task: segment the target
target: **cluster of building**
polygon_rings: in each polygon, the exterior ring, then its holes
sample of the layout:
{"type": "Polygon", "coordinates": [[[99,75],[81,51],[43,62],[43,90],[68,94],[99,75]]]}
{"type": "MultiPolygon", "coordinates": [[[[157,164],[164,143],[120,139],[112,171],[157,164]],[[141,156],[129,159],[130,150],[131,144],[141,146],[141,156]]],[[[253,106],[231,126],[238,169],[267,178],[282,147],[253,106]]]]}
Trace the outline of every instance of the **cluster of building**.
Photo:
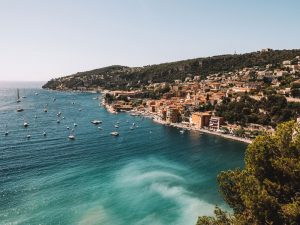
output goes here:
{"type": "MultiPolygon", "coordinates": [[[[265,127],[258,124],[250,124],[242,128],[234,124],[229,124],[221,117],[215,116],[213,110],[215,105],[220,103],[226,97],[235,97],[241,94],[248,93],[254,96],[263,95],[262,91],[267,81],[269,86],[280,87],[280,77],[285,76],[294,76],[296,81],[300,71],[300,58],[299,56],[291,60],[284,61],[279,65],[273,65],[269,64],[263,67],[258,67],[244,68],[234,72],[227,72],[208,75],[205,80],[201,80],[199,75],[192,76],[192,75],[187,76],[184,81],[176,80],[172,83],[152,83],[146,87],[146,90],[156,91],[168,89],[169,91],[164,93],[160,99],[141,99],[140,104],[134,106],[133,102],[142,91],[119,91],[109,92],[117,99],[111,105],[115,111],[134,109],[150,115],[166,123],[182,123],[195,128],[202,129],[207,129],[220,132],[233,133],[235,130],[244,129],[249,133],[248,138],[256,131],[271,131],[270,127],[265,127]]],[[[279,93],[286,95],[288,90],[277,88],[279,93]]]]}

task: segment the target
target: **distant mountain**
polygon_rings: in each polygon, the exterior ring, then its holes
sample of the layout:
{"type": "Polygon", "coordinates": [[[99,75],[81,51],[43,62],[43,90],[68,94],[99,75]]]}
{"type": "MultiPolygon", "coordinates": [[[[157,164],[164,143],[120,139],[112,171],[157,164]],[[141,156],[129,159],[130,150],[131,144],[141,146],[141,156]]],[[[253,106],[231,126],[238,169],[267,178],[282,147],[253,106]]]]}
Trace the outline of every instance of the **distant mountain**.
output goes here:
{"type": "Polygon", "coordinates": [[[268,64],[276,64],[280,63],[284,60],[288,60],[300,55],[300,49],[295,49],[293,50],[273,50],[261,51],[243,54],[226,55],[222,55],[210,57],[191,59],[180,61],[140,67],[129,67],[117,65],[81,72],[71,75],[50,80],[42,87],[45,88],[60,90],[77,89],[88,89],[100,87],[104,89],[108,89],[112,90],[117,89],[122,89],[139,88],[150,83],[171,82],[178,79],[182,80],[189,76],[191,77],[198,75],[204,78],[209,74],[234,71],[245,67],[260,66],[264,66],[268,64]]]}

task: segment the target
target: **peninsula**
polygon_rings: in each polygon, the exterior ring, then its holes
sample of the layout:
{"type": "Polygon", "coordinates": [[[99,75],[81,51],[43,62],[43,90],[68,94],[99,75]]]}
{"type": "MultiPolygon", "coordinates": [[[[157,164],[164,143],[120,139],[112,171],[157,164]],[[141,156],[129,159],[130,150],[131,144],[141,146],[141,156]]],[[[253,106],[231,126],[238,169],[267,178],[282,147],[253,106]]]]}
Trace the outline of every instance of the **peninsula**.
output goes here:
{"type": "Polygon", "coordinates": [[[277,124],[292,119],[297,119],[300,113],[300,50],[275,50],[266,48],[256,52],[238,55],[223,55],[204,58],[191,59],[182,61],[140,67],[112,66],[79,73],[51,80],[45,84],[43,88],[66,91],[96,91],[104,93],[102,102],[110,112],[115,113],[127,111],[133,115],[142,115],[152,118],[157,122],[186,129],[191,129],[218,135],[249,143],[258,135],[264,133],[273,133],[277,124]]]}

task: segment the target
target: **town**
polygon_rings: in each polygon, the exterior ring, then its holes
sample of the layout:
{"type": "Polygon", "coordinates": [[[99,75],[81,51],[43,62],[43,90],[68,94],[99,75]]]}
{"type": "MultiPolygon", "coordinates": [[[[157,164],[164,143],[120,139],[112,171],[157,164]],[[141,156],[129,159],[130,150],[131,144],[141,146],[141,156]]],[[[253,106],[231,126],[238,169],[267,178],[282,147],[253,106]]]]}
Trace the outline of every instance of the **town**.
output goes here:
{"type": "MultiPolygon", "coordinates": [[[[300,112],[300,55],[294,58],[285,60],[278,64],[268,64],[264,66],[258,66],[248,67],[230,72],[223,72],[207,75],[205,79],[201,79],[200,74],[188,74],[184,80],[177,79],[172,82],[151,83],[139,89],[134,89],[129,91],[119,90],[104,90],[103,103],[111,113],[126,112],[130,112],[133,116],[138,115],[149,117],[160,123],[173,126],[207,132],[243,141],[250,143],[253,138],[262,133],[273,133],[277,123],[292,119],[297,119],[300,112]]],[[[261,52],[265,52],[272,51],[272,49],[262,49],[261,52]]]]}

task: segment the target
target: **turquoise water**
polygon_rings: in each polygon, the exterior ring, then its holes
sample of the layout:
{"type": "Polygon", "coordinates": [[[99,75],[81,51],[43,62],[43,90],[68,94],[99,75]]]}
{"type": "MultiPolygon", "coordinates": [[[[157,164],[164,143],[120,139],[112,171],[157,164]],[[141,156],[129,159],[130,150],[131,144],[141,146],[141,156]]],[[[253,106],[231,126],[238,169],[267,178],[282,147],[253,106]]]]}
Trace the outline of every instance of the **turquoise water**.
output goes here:
{"type": "Polygon", "coordinates": [[[0,224],[57,224],[148,225],[184,225],[195,224],[198,215],[212,215],[215,204],[227,208],[217,190],[216,177],[221,170],[243,166],[244,144],[209,135],[192,132],[180,133],[178,129],[157,124],[150,120],[123,114],[112,115],[100,106],[98,100],[92,99],[98,95],[87,93],[65,93],[35,89],[20,89],[20,95],[28,96],[19,103],[25,111],[17,113],[16,89],[1,87],[0,92],[0,224]],[[73,127],[74,122],[78,124],[75,130],[76,140],[72,141],[68,140],[69,132],[66,127],[73,127]],[[120,137],[109,135],[118,120],[120,137]],[[95,119],[103,120],[102,130],[89,122],[95,119]],[[58,111],[62,112],[60,124],[56,123],[58,111]],[[22,126],[24,121],[31,123],[27,129],[22,126]],[[48,113],[43,112],[43,106],[48,103],[48,113]],[[133,122],[138,126],[133,130],[129,129],[133,122]],[[5,136],[5,123],[8,127],[9,135],[5,136]],[[31,139],[26,139],[27,134],[31,134],[31,139]],[[47,131],[47,136],[43,137],[43,131],[47,131]]]}

